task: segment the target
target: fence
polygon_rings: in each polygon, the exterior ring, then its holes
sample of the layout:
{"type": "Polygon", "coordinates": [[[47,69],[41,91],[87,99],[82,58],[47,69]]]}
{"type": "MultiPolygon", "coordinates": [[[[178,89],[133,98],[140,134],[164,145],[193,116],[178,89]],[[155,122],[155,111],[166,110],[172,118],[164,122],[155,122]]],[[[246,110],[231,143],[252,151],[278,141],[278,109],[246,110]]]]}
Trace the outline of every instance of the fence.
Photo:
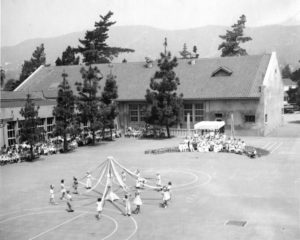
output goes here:
{"type": "Polygon", "coordinates": [[[191,129],[190,130],[186,129],[182,129],[170,128],[170,135],[173,136],[177,136],[182,137],[190,135],[194,135],[192,134],[196,133],[197,130],[191,129]]]}

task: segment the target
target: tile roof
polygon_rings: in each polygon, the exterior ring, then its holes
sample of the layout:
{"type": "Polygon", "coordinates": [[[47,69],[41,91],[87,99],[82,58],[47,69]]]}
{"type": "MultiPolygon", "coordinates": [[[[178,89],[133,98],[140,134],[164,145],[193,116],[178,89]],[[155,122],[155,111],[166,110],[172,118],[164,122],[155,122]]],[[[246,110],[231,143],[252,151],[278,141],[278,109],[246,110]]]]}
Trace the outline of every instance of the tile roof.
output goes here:
{"type": "MultiPolygon", "coordinates": [[[[0,108],[5,108],[22,107],[24,106],[24,102],[27,98],[28,91],[1,91],[0,95],[1,99],[0,104],[0,108]]],[[[31,97],[35,103],[36,104],[40,106],[48,105],[52,105],[56,103],[52,100],[47,99],[49,98],[50,94],[47,92],[48,95],[46,95],[42,92],[38,92],[30,92],[31,97]]],[[[57,94],[55,91],[55,96],[57,94]]],[[[54,92],[53,94],[50,96],[54,95],[54,92]]]]}
{"type": "MultiPolygon", "coordinates": [[[[189,64],[187,60],[178,60],[178,66],[174,69],[180,80],[180,85],[177,92],[184,94],[184,99],[225,99],[248,98],[260,98],[259,87],[261,85],[270,60],[270,54],[263,55],[256,55],[236,57],[211,58],[203,59],[196,59],[194,64],[189,64]],[[213,77],[212,73],[221,67],[229,69],[233,72],[230,76],[218,76],[213,77]]],[[[151,79],[158,68],[156,61],[151,69],[144,67],[145,62],[136,62],[134,63],[117,63],[113,64],[112,73],[117,76],[117,81],[119,97],[118,101],[127,100],[143,100],[151,79]]],[[[54,97],[58,85],[62,80],[61,74],[64,70],[68,75],[68,80],[75,94],[76,92],[75,82],[82,81],[80,68],[84,66],[77,65],[73,66],[50,66],[41,68],[38,72],[22,85],[19,91],[42,91],[54,97]]],[[[108,64],[98,64],[96,65],[104,76],[108,75],[111,69],[108,64]]],[[[100,84],[102,90],[105,81],[103,78],[100,84]]]]}

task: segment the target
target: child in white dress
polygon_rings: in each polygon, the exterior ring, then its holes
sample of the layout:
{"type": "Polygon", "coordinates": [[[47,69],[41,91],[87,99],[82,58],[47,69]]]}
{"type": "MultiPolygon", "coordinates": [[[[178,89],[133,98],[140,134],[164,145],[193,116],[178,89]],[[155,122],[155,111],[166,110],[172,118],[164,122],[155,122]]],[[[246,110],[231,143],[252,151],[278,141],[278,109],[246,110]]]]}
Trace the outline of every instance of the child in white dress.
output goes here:
{"type": "Polygon", "coordinates": [[[86,179],[87,177],[86,182],[86,189],[91,189],[91,185],[92,185],[91,181],[92,177],[90,173],[88,171],[87,174],[86,179]]]}
{"type": "Polygon", "coordinates": [[[70,195],[70,191],[65,192],[67,193],[65,198],[66,200],[68,209],[65,209],[69,212],[74,212],[74,209],[73,211],[71,203],[72,199],[72,196],[70,195]]]}
{"type": "Polygon", "coordinates": [[[99,220],[100,220],[102,211],[103,210],[102,205],[102,199],[100,198],[98,198],[96,203],[97,207],[96,211],[97,209],[96,219],[99,220]]]}
{"type": "Polygon", "coordinates": [[[140,208],[142,204],[142,201],[140,196],[140,192],[138,190],[135,194],[135,198],[134,198],[133,202],[136,206],[136,209],[132,212],[135,214],[141,213],[140,212],[140,208]]]}
{"type": "Polygon", "coordinates": [[[61,200],[65,197],[66,191],[64,183],[64,179],[62,179],[61,182],[60,186],[61,188],[61,194],[62,194],[60,198],[61,200]]]}
{"type": "Polygon", "coordinates": [[[131,206],[128,194],[125,194],[124,200],[125,204],[125,215],[127,216],[131,216],[131,206]]]}
{"type": "Polygon", "coordinates": [[[50,192],[49,190],[50,196],[49,203],[52,204],[56,205],[56,203],[54,197],[54,187],[51,183],[50,188],[50,192]]]}
{"type": "Polygon", "coordinates": [[[168,201],[169,201],[171,197],[170,196],[170,192],[166,186],[164,188],[163,186],[162,194],[163,198],[162,207],[165,208],[168,206],[168,201]]]}

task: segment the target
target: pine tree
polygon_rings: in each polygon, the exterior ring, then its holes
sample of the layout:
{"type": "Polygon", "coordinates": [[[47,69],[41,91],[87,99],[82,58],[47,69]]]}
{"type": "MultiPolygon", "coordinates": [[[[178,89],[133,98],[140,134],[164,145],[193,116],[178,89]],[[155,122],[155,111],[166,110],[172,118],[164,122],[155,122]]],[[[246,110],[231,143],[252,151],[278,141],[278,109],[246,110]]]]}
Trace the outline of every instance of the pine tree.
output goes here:
{"type": "Polygon", "coordinates": [[[69,134],[73,132],[74,124],[74,116],[75,102],[75,98],[69,84],[67,80],[67,76],[69,76],[64,72],[63,71],[62,76],[63,80],[58,87],[58,93],[56,101],[56,105],[53,110],[53,115],[56,119],[55,135],[59,135],[63,136],[64,142],[63,146],[63,150],[65,153],[68,149],[67,138],[67,134],[69,134]]]}
{"type": "Polygon", "coordinates": [[[83,62],[88,64],[101,63],[110,63],[113,57],[117,57],[119,53],[128,52],[134,52],[134,50],[126,48],[115,47],[111,47],[107,45],[106,41],[108,38],[108,32],[110,27],[117,22],[110,21],[110,19],[113,14],[110,10],[105,16],[100,15],[100,21],[94,24],[95,29],[91,31],[86,31],[84,39],[78,39],[82,46],[77,46],[79,47],[75,50],[83,55],[83,62]]]}
{"type": "Polygon", "coordinates": [[[22,70],[20,75],[19,80],[16,87],[18,86],[27,78],[39,67],[44,64],[45,64],[46,60],[46,56],[44,50],[44,44],[41,44],[41,45],[37,47],[35,51],[34,51],[30,60],[29,61],[25,60],[23,65],[22,66],[22,70]]]}
{"type": "Polygon", "coordinates": [[[40,120],[38,116],[39,106],[35,106],[35,104],[31,98],[30,94],[28,94],[26,100],[25,105],[20,111],[20,115],[25,119],[21,122],[20,127],[20,142],[27,141],[30,146],[30,152],[31,160],[35,159],[34,158],[33,148],[35,144],[36,143],[40,140],[40,136],[41,136],[44,130],[37,127],[40,120]]]}
{"type": "Polygon", "coordinates": [[[5,84],[3,90],[6,91],[12,91],[16,88],[17,84],[17,81],[13,79],[9,79],[5,84]]]}
{"type": "Polygon", "coordinates": [[[62,54],[62,58],[57,58],[56,62],[56,66],[69,65],[78,65],[79,63],[79,57],[76,57],[75,54],[76,51],[72,48],[69,45],[64,52],[62,54]]]}
{"type": "Polygon", "coordinates": [[[291,68],[290,67],[288,63],[286,66],[285,64],[285,66],[282,70],[282,78],[291,78],[292,74],[291,68]]]}
{"type": "Polygon", "coordinates": [[[77,87],[78,95],[76,102],[77,108],[79,112],[80,116],[80,120],[83,124],[83,122],[89,122],[93,138],[92,141],[93,145],[95,142],[95,132],[100,129],[101,129],[102,125],[101,120],[101,97],[97,93],[100,88],[99,83],[102,78],[102,76],[98,68],[89,66],[89,69],[81,68],[81,72],[83,80],[83,83],[79,82],[75,83],[77,87]]]}
{"type": "Polygon", "coordinates": [[[191,54],[187,49],[186,43],[184,43],[183,48],[184,49],[180,52],[179,52],[183,59],[187,59],[191,57],[191,54]]]}
{"type": "Polygon", "coordinates": [[[61,57],[58,57],[55,62],[56,66],[62,66],[63,64],[61,59],[59,58],[61,57]]]}
{"type": "Polygon", "coordinates": [[[300,68],[297,69],[291,74],[291,79],[295,82],[297,82],[297,87],[295,91],[296,97],[295,96],[296,102],[300,109],[300,68]]]}
{"type": "Polygon", "coordinates": [[[6,75],[5,77],[5,72],[1,67],[1,90],[3,86],[5,81],[6,75]]]}
{"type": "Polygon", "coordinates": [[[199,57],[199,54],[197,52],[197,46],[195,45],[194,44],[193,49],[194,57],[197,58],[199,57]]]}
{"type": "Polygon", "coordinates": [[[170,137],[170,133],[169,128],[175,124],[179,122],[179,117],[180,111],[182,107],[182,99],[183,95],[181,94],[178,96],[176,92],[177,88],[180,83],[180,81],[173,69],[178,65],[177,60],[174,56],[173,60],[169,51],[167,54],[161,53],[161,57],[158,61],[159,71],[156,71],[153,78],[151,78],[150,83],[150,89],[146,89],[146,94],[145,96],[147,104],[147,108],[145,118],[146,123],[158,125],[166,127],[168,137],[170,137]]]}
{"type": "Polygon", "coordinates": [[[118,88],[116,82],[116,76],[115,76],[111,73],[107,76],[104,88],[102,94],[101,103],[102,101],[101,109],[103,129],[102,134],[104,137],[104,132],[105,128],[109,128],[111,133],[111,139],[112,137],[112,130],[114,127],[114,121],[118,114],[117,110],[117,106],[115,101],[118,97],[118,88]]]}
{"type": "Polygon", "coordinates": [[[252,40],[252,38],[250,37],[245,37],[243,32],[245,27],[246,20],[246,16],[244,15],[243,14],[235,24],[231,26],[233,30],[227,30],[226,34],[224,35],[220,35],[219,37],[225,41],[219,45],[218,50],[222,51],[221,57],[232,56],[240,56],[247,55],[247,54],[246,50],[240,47],[240,44],[252,40]]]}

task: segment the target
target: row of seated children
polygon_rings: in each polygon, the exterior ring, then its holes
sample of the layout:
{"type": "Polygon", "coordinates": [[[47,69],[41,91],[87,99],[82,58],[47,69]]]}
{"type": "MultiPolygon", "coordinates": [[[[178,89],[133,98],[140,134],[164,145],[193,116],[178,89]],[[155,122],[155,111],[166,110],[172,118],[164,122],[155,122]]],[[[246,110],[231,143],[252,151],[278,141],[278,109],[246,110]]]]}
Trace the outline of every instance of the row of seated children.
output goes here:
{"type": "MultiPolygon", "coordinates": [[[[0,159],[0,165],[5,165],[5,164],[21,162],[27,160],[29,157],[30,159],[30,150],[29,148],[30,146],[22,144],[15,144],[8,147],[4,146],[1,150],[0,159]]],[[[37,154],[34,148],[34,155],[38,155],[38,152],[37,154]]]]}
{"type": "Polygon", "coordinates": [[[199,136],[195,134],[192,138],[187,136],[184,140],[184,142],[179,144],[179,151],[182,152],[189,151],[194,152],[192,151],[207,152],[220,152],[222,151],[227,152],[231,152],[240,154],[244,153],[246,145],[245,142],[240,139],[231,138],[227,138],[225,134],[221,134],[217,133],[218,134],[208,134],[199,136]]]}

